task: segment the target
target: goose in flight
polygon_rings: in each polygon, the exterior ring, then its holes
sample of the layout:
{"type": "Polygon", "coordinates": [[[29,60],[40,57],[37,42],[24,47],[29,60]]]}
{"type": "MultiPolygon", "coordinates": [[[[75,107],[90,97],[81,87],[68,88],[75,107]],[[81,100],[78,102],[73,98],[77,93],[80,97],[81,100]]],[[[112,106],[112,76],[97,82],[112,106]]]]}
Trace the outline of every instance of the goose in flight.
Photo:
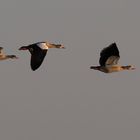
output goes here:
{"type": "Polygon", "coordinates": [[[13,59],[17,59],[18,57],[15,55],[5,55],[2,50],[3,50],[3,47],[0,47],[0,60],[11,59],[9,58],[13,59]]]}
{"type": "Polygon", "coordinates": [[[120,58],[119,51],[117,47],[116,43],[112,43],[112,44],[105,48],[100,52],[100,57],[99,62],[100,66],[92,66],[89,68],[96,70],[98,70],[105,73],[109,73],[116,72],[124,70],[132,70],[136,69],[132,66],[131,65],[123,66],[118,65],[118,61],[120,58]]]}
{"type": "Polygon", "coordinates": [[[60,48],[64,49],[64,46],[60,44],[53,44],[46,42],[36,42],[38,43],[31,44],[27,46],[23,46],[18,49],[21,50],[29,50],[29,51],[31,55],[31,63],[30,61],[31,68],[33,71],[37,70],[41,65],[46,55],[49,48],[56,48],[60,49],[60,48]]]}

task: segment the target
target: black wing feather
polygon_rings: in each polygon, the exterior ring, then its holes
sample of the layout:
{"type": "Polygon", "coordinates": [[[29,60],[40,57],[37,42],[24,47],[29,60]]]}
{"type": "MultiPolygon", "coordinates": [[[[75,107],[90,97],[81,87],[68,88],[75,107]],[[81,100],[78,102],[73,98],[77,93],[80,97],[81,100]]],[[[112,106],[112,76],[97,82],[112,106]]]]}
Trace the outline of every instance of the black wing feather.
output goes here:
{"type": "Polygon", "coordinates": [[[116,43],[112,43],[112,44],[102,50],[100,54],[100,58],[99,62],[101,66],[105,66],[106,64],[107,59],[112,56],[115,56],[119,58],[120,57],[118,48],[117,47],[116,43]]]}
{"type": "Polygon", "coordinates": [[[43,50],[40,48],[36,46],[32,46],[28,48],[30,49],[29,50],[31,54],[31,61],[30,66],[31,64],[31,69],[34,71],[39,68],[43,61],[46,55],[47,51],[48,50],[43,50]]]}

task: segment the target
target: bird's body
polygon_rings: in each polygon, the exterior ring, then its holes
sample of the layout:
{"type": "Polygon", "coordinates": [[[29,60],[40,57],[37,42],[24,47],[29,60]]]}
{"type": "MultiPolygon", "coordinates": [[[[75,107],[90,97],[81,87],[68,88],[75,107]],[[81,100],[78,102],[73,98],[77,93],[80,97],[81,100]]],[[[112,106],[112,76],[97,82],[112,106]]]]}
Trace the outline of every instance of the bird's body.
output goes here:
{"type": "Polygon", "coordinates": [[[18,58],[14,55],[8,55],[4,54],[2,50],[3,50],[3,47],[0,47],[0,60],[4,60],[12,58],[10,59],[16,59],[18,58]]]}
{"type": "Polygon", "coordinates": [[[49,48],[63,48],[65,47],[60,44],[51,44],[47,42],[38,42],[27,46],[20,47],[19,50],[29,50],[29,51],[31,54],[31,61],[30,66],[31,64],[31,69],[34,71],[39,68],[43,61],[46,55],[49,48]]]}
{"type": "Polygon", "coordinates": [[[98,70],[105,73],[109,73],[116,72],[124,70],[131,70],[136,69],[130,65],[126,66],[122,66],[118,65],[118,61],[120,58],[119,51],[117,47],[116,43],[112,43],[112,44],[102,50],[100,54],[100,58],[99,60],[100,66],[92,66],[89,68],[96,70],[98,70]]]}

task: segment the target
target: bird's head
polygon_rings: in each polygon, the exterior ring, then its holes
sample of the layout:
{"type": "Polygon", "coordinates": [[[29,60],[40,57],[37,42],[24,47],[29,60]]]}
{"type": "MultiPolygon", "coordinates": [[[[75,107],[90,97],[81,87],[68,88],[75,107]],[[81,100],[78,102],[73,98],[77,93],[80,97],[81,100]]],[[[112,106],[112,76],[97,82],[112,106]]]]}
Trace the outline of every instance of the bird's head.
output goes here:
{"type": "Polygon", "coordinates": [[[130,65],[126,66],[122,66],[123,69],[130,70],[135,70],[136,68],[134,66],[130,65]]]}
{"type": "Polygon", "coordinates": [[[52,48],[65,49],[65,47],[61,44],[55,44],[47,43],[45,44],[49,47],[47,48],[52,48]]]}
{"type": "Polygon", "coordinates": [[[129,69],[131,70],[135,70],[136,68],[134,66],[130,65],[129,69]]]}

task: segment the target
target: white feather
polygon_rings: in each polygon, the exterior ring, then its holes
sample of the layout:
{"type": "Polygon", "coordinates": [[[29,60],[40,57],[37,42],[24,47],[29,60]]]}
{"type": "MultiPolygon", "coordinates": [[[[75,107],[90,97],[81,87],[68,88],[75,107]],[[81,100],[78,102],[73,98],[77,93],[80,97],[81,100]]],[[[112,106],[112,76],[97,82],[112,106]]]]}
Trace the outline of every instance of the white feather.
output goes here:
{"type": "Polygon", "coordinates": [[[48,45],[47,47],[46,43],[39,43],[37,44],[38,46],[39,47],[43,50],[48,50],[48,45]]]}

